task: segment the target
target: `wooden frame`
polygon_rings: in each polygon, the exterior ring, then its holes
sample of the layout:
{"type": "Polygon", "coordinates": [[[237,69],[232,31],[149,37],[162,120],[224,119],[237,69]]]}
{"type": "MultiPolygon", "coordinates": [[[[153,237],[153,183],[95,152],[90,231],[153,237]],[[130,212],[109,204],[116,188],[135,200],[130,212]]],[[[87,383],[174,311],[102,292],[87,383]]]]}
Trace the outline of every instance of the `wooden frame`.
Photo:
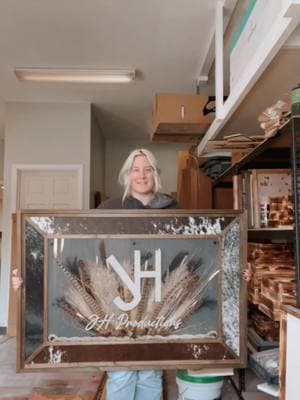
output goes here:
{"type": "Polygon", "coordinates": [[[18,213],[18,254],[24,285],[20,292],[18,353],[18,370],[35,370],[47,368],[78,366],[95,366],[105,369],[131,368],[136,369],[148,368],[211,367],[243,367],[246,362],[245,332],[246,328],[246,286],[241,273],[246,262],[246,215],[237,211],[219,212],[180,210],[96,211],[26,211],[18,213]],[[125,259],[131,258],[130,267],[125,268],[125,259]],[[96,291],[94,282],[102,285],[100,291],[96,291]],[[112,295],[116,289],[113,283],[117,276],[117,294],[112,295]],[[95,315],[85,314],[87,309],[95,315]],[[117,306],[117,311],[107,311],[117,306]],[[124,277],[124,270],[129,273],[124,277]]]}

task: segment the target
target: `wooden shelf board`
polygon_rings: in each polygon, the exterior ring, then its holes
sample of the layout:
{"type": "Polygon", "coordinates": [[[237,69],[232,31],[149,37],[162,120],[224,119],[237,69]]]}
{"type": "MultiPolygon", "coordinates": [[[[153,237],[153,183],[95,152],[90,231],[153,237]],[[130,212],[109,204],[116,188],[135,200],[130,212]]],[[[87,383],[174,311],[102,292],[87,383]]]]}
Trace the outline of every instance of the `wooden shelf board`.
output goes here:
{"type": "Polygon", "coordinates": [[[294,228],[291,226],[287,226],[287,227],[269,228],[249,228],[248,231],[253,232],[282,232],[286,231],[288,232],[293,231],[294,228]]]}
{"type": "Polygon", "coordinates": [[[223,182],[231,178],[243,169],[266,168],[266,166],[276,168],[290,167],[289,152],[289,148],[291,144],[291,132],[290,121],[288,121],[275,136],[266,139],[255,147],[255,148],[243,157],[236,163],[229,168],[220,176],[214,181],[213,186],[215,187],[219,185],[223,182]],[[274,156],[271,157],[271,153],[275,154],[279,157],[283,157],[274,162],[274,156]],[[270,165],[269,165],[268,159],[270,159],[270,165]],[[257,158],[261,155],[261,159],[257,158]],[[261,166],[257,165],[260,163],[261,166]]]}
{"type": "Polygon", "coordinates": [[[281,309],[285,312],[294,316],[295,317],[300,319],[300,308],[298,308],[294,306],[282,304],[281,307],[281,309]]]}
{"type": "Polygon", "coordinates": [[[256,241],[258,240],[267,243],[271,242],[275,240],[279,240],[283,242],[289,242],[289,243],[294,241],[294,232],[293,228],[286,229],[270,228],[263,228],[259,229],[248,229],[248,240],[251,241],[256,241]]]}

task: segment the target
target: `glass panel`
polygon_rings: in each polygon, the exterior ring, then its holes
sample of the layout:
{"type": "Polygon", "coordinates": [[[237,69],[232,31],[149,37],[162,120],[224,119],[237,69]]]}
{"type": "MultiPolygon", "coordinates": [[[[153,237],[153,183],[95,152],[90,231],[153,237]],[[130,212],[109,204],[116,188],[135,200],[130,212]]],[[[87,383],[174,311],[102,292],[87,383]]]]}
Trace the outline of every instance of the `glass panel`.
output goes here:
{"type": "Polygon", "coordinates": [[[93,338],[104,341],[112,337],[123,339],[128,342],[131,338],[152,340],[160,336],[167,340],[189,338],[214,338],[219,334],[218,321],[218,273],[217,264],[219,243],[213,239],[180,238],[168,239],[145,238],[134,239],[82,239],[48,240],[48,275],[48,333],[50,340],[82,337],[93,338]]]}
{"type": "Polygon", "coordinates": [[[26,222],[25,227],[25,255],[26,265],[25,274],[26,278],[25,287],[25,354],[26,358],[41,345],[43,344],[43,303],[44,255],[44,238],[36,229],[26,222]]]}

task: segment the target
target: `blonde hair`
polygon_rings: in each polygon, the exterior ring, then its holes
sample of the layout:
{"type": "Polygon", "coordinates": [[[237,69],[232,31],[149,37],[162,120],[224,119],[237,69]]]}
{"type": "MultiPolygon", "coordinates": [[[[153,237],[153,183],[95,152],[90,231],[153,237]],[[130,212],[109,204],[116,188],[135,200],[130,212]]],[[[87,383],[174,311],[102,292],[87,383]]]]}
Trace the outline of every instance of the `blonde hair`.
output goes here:
{"type": "Polygon", "coordinates": [[[130,173],[134,160],[138,156],[145,156],[153,169],[154,173],[154,193],[159,192],[161,188],[160,171],[155,157],[152,152],[146,149],[134,149],[129,155],[125,161],[120,171],[118,179],[119,183],[124,187],[124,191],[122,199],[124,201],[126,197],[130,194],[131,185],[130,178],[130,173]]]}

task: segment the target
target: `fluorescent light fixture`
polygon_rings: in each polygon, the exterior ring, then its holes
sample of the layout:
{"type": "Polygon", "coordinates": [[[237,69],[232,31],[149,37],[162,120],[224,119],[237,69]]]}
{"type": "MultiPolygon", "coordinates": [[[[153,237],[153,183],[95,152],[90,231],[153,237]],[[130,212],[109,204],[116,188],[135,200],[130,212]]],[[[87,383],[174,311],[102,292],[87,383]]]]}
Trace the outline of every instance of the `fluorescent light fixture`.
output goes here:
{"type": "Polygon", "coordinates": [[[133,81],[135,78],[135,70],[119,69],[120,70],[96,69],[67,69],[45,68],[36,68],[15,68],[15,74],[20,81],[47,82],[59,82],[66,83],[64,82],[79,83],[120,83],[133,81]]]}

